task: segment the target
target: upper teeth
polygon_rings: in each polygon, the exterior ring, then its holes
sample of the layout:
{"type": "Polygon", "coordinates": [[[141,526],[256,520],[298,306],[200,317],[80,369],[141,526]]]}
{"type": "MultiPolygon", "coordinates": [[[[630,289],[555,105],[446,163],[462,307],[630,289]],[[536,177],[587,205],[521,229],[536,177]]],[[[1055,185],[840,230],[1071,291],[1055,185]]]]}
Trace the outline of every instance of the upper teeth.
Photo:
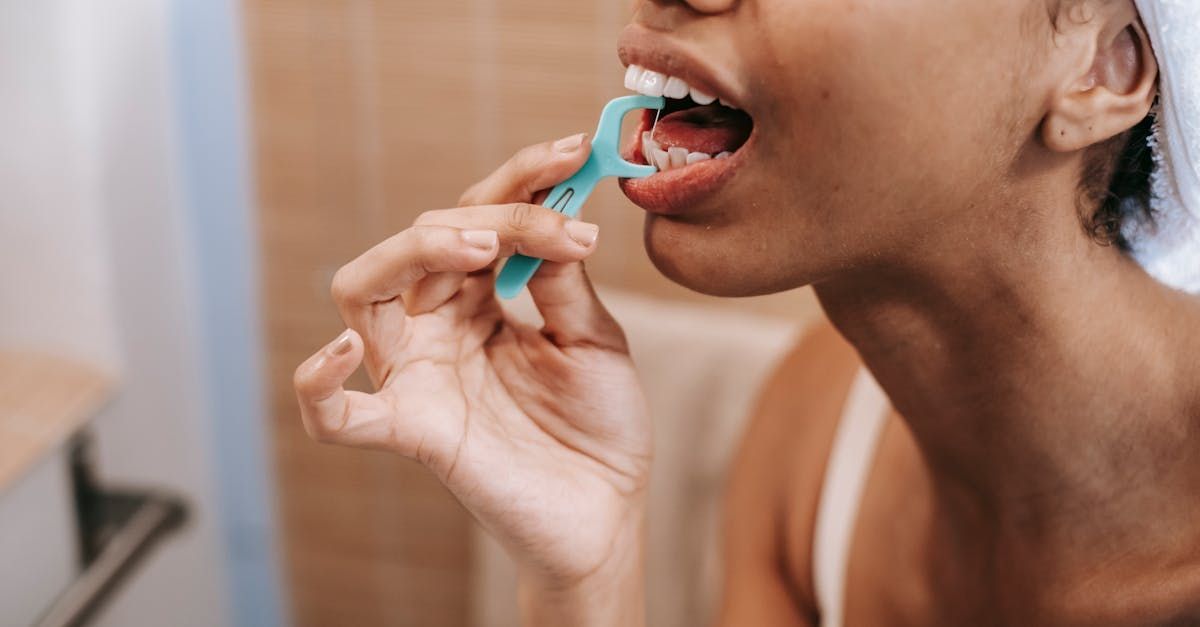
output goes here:
{"type": "MultiPolygon", "coordinates": [[[[683,80],[677,77],[672,77],[635,65],[630,65],[626,71],[624,83],[626,88],[648,96],[657,97],[665,97],[673,99],[682,99],[690,95],[693,101],[701,105],[707,105],[717,101],[717,97],[690,86],[683,80]]],[[[721,104],[730,108],[736,108],[722,100],[721,104]]]]}

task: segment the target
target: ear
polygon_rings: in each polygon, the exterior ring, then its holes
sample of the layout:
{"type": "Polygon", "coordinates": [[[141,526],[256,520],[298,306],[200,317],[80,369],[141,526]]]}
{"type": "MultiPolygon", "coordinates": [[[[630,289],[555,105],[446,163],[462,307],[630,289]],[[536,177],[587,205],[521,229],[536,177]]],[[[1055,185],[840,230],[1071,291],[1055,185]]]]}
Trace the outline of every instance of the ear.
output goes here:
{"type": "Polygon", "coordinates": [[[1043,141],[1052,151],[1075,152],[1112,138],[1132,128],[1148,114],[1157,92],[1158,67],[1150,42],[1132,1],[1095,3],[1091,0],[1082,0],[1078,9],[1069,12],[1072,23],[1060,43],[1078,52],[1074,67],[1070,67],[1061,88],[1052,97],[1042,128],[1043,141]]]}

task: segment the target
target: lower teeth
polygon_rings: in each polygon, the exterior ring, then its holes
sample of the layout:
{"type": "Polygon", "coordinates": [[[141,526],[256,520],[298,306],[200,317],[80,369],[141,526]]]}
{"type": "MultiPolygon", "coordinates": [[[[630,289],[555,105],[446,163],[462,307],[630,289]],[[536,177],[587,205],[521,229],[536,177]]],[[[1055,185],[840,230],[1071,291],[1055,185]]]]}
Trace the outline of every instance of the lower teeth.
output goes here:
{"type": "Polygon", "coordinates": [[[653,165],[661,172],[685,167],[708,160],[717,160],[729,158],[734,153],[726,151],[714,155],[700,152],[691,152],[682,147],[671,147],[664,149],[659,143],[652,139],[650,132],[644,132],[642,136],[642,149],[643,157],[647,163],[653,165]]]}

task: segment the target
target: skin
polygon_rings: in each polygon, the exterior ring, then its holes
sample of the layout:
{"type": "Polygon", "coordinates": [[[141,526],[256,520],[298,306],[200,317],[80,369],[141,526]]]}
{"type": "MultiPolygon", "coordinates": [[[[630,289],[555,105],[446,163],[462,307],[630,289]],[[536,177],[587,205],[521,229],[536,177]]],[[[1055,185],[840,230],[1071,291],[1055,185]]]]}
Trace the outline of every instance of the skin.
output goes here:
{"type": "MultiPolygon", "coordinates": [[[[1141,121],[1152,103],[1157,68],[1131,1],[1069,1],[1054,19],[1043,1],[656,0],[639,3],[634,25],[683,49],[702,49],[755,120],[757,140],[731,183],[680,214],[647,218],[645,248],[666,276],[714,296],[756,294],[814,285],[831,323],[803,343],[768,385],[731,475],[727,510],[726,585],[721,625],[820,625],[811,579],[811,530],[823,468],[850,379],[865,364],[894,405],[862,502],[848,575],[847,622],[851,625],[1191,625],[1200,610],[1200,382],[1196,374],[1200,302],[1156,283],[1114,247],[1097,245],[1080,226],[1079,175],[1091,150],[1141,121]]],[[[583,164],[587,143],[571,138],[529,148],[464,195],[457,209],[434,211],[339,271],[333,294],[349,330],[298,368],[295,381],[304,425],[320,441],[394,451],[425,463],[510,551],[520,566],[522,607],[529,625],[637,625],[643,622],[642,528],[651,449],[649,419],[621,331],[596,298],[580,262],[595,249],[594,230],[528,203],[583,164]],[[491,264],[516,250],[551,260],[530,286],[546,326],[532,329],[507,318],[491,294],[491,264]],[[342,383],[362,363],[378,389],[374,394],[343,391],[342,383]]]]}

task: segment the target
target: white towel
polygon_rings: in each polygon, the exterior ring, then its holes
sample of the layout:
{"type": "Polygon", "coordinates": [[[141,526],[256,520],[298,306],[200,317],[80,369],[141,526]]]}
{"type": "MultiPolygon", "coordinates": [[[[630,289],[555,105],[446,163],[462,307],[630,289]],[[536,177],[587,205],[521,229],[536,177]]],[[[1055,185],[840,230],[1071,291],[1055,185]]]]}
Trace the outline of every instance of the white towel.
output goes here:
{"type": "Polygon", "coordinates": [[[1192,293],[1200,293],[1200,0],[1135,0],[1156,54],[1160,70],[1160,92],[1154,131],[1151,141],[1156,167],[1152,177],[1152,217],[1135,219],[1125,226],[1124,234],[1131,245],[1134,258],[1155,278],[1175,288],[1192,293]]]}

